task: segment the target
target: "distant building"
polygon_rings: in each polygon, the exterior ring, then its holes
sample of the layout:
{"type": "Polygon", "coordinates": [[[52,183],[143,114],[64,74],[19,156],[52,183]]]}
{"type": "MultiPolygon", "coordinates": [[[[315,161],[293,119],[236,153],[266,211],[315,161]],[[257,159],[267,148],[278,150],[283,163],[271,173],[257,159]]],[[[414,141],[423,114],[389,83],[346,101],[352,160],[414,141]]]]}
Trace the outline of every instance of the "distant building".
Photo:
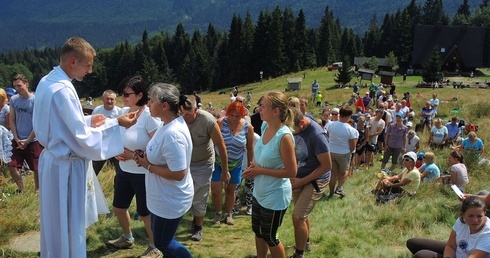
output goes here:
{"type": "Polygon", "coordinates": [[[436,45],[439,49],[443,63],[443,71],[450,72],[459,73],[463,72],[468,73],[476,68],[482,67],[483,62],[485,27],[471,27],[467,25],[457,26],[433,25],[415,25],[414,44],[412,55],[412,64],[415,71],[420,70],[427,61],[431,53],[436,45]]]}

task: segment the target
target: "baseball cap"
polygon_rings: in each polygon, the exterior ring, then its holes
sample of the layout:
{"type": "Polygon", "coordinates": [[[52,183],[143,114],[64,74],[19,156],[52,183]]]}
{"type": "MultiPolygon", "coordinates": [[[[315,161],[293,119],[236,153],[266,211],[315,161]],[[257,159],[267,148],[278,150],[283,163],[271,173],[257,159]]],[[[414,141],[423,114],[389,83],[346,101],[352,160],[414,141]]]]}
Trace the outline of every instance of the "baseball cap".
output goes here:
{"type": "Polygon", "coordinates": [[[398,117],[399,117],[403,118],[404,116],[402,112],[399,112],[395,115],[398,117]]]}
{"type": "Polygon", "coordinates": [[[413,123],[411,122],[407,122],[406,126],[409,127],[407,126],[412,127],[413,125],[413,123]]]}
{"type": "Polygon", "coordinates": [[[6,93],[8,96],[12,96],[17,94],[16,90],[13,88],[10,87],[5,89],[6,93]]]}
{"type": "Polygon", "coordinates": [[[425,157],[425,153],[423,152],[418,152],[417,157],[419,159],[423,159],[425,157]]]}
{"type": "Polygon", "coordinates": [[[417,155],[412,151],[408,152],[403,155],[403,158],[407,157],[411,159],[413,160],[411,161],[416,161],[417,159],[417,155]]]}

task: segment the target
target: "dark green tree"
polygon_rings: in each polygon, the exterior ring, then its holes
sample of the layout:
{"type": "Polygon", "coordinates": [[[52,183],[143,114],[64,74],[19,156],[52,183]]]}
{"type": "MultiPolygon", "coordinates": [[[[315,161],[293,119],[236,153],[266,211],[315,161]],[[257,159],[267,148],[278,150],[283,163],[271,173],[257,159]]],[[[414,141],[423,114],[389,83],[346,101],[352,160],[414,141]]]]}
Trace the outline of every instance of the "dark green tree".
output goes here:
{"type": "Polygon", "coordinates": [[[370,25],[366,33],[365,32],[364,43],[364,55],[367,56],[378,56],[381,51],[381,30],[377,24],[376,20],[377,20],[376,16],[376,12],[372,17],[370,25]]]}
{"type": "Polygon", "coordinates": [[[442,65],[443,65],[440,52],[440,48],[436,45],[431,52],[431,53],[427,61],[423,66],[424,70],[422,77],[425,82],[432,82],[440,80],[441,78],[442,65]]]}
{"type": "Polygon", "coordinates": [[[270,14],[267,10],[265,11],[261,11],[259,14],[256,26],[252,51],[252,58],[255,64],[252,69],[255,80],[253,81],[257,81],[260,79],[259,74],[260,70],[264,72],[263,76],[266,78],[272,76],[266,72],[267,65],[268,67],[268,62],[265,57],[267,56],[268,37],[268,33],[270,28],[269,24],[271,19],[269,19],[270,14]]]}
{"type": "Polygon", "coordinates": [[[303,70],[303,69],[315,67],[316,65],[316,57],[315,53],[314,48],[316,41],[315,39],[311,40],[308,35],[308,31],[306,28],[306,21],[304,13],[302,9],[298,13],[295,24],[295,38],[293,47],[295,52],[298,53],[298,61],[299,69],[303,70]]]}
{"type": "Polygon", "coordinates": [[[350,61],[348,56],[344,56],[344,57],[342,60],[342,67],[339,71],[335,79],[334,78],[335,82],[340,83],[345,85],[346,84],[350,83],[353,77],[353,72],[351,69],[350,61]]]}
{"type": "Polygon", "coordinates": [[[319,38],[318,46],[316,50],[317,56],[317,66],[325,66],[331,63],[330,56],[333,50],[332,42],[333,38],[333,30],[334,22],[333,13],[328,6],[325,8],[324,15],[320,23],[320,26],[318,30],[318,40],[319,38]]]}
{"type": "Polygon", "coordinates": [[[444,13],[443,4],[442,0],[426,0],[426,1],[422,9],[422,23],[425,25],[435,25],[439,23],[443,23],[444,25],[444,13]]]}
{"type": "Polygon", "coordinates": [[[266,60],[268,63],[263,72],[266,73],[273,77],[276,77],[284,74],[287,66],[286,61],[285,50],[283,38],[283,27],[282,23],[283,19],[281,9],[277,6],[273,11],[269,17],[270,21],[269,23],[270,25],[268,33],[266,39],[267,39],[266,52],[266,60]]]}
{"type": "Polygon", "coordinates": [[[299,71],[300,67],[299,56],[299,49],[295,48],[296,40],[302,40],[296,37],[296,26],[295,24],[296,20],[290,6],[283,11],[282,29],[283,33],[283,38],[285,49],[285,56],[287,61],[286,72],[295,72],[299,71]]]}

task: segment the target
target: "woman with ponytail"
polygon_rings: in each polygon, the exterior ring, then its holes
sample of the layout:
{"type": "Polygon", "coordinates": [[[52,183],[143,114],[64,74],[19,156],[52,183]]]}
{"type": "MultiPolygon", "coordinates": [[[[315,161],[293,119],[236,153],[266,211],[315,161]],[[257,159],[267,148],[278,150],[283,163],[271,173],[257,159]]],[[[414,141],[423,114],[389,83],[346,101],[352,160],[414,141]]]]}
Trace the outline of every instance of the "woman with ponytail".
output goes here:
{"type": "Polygon", "coordinates": [[[284,93],[278,92],[268,92],[263,98],[260,104],[259,109],[260,117],[264,121],[261,128],[262,133],[254,148],[255,157],[253,162],[250,162],[250,166],[243,172],[243,178],[254,178],[255,184],[253,192],[252,215],[252,228],[255,234],[255,238],[257,258],[266,258],[269,249],[273,257],[286,257],[284,246],[277,237],[277,231],[280,225],[292,198],[292,188],[289,178],[295,178],[297,169],[294,147],[294,139],[292,133],[293,118],[292,113],[288,105],[288,100],[284,93]]]}

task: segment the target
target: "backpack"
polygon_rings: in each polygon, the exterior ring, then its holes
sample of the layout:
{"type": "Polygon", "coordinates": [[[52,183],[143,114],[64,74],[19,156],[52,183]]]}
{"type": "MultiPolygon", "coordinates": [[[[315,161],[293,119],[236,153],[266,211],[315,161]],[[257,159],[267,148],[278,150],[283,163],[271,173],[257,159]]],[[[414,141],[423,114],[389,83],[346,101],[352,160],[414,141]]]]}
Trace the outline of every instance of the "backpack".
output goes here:
{"type": "Polygon", "coordinates": [[[470,132],[477,132],[478,130],[478,125],[470,123],[467,123],[464,128],[465,135],[466,134],[468,134],[470,132]]]}

